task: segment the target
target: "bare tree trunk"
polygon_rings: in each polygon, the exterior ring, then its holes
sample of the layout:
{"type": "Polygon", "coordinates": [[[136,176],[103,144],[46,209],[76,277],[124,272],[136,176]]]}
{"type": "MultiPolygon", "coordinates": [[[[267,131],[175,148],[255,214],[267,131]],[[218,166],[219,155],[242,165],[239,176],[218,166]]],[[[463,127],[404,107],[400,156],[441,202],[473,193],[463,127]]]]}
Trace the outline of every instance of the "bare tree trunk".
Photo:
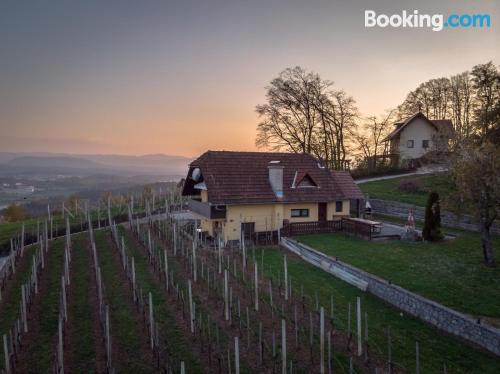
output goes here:
{"type": "Polygon", "coordinates": [[[496,217],[496,213],[491,214],[490,210],[485,201],[482,201],[480,205],[480,220],[479,218],[480,225],[480,229],[481,245],[483,250],[483,254],[485,265],[491,267],[495,267],[496,263],[494,258],[491,237],[490,228],[494,221],[496,217]]]}
{"type": "Polygon", "coordinates": [[[483,254],[485,265],[491,267],[496,267],[496,262],[493,253],[492,243],[491,239],[490,228],[491,225],[483,216],[480,221],[480,225],[481,225],[480,229],[481,243],[483,251],[483,254]]]}

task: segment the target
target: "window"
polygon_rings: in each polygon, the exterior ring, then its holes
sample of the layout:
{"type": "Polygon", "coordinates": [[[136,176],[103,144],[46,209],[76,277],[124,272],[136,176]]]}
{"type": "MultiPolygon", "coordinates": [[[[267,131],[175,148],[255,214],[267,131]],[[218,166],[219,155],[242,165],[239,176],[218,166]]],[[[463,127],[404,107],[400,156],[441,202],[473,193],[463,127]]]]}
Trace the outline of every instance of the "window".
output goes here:
{"type": "Polygon", "coordinates": [[[407,148],[414,148],[414,140],[408,140],[407,143],[407,148]]]}
{"type": "Polygon", "coordinates": [[[427,149],[425,148],[429,148],[429,140],[422,140],[422,148],[427,149]]]}
{"type": "Polygon", "coordinates": [[[337,212],[342,212],[343,208],[343,202],[341,201],[336,201],[335,210],[337,212]]]}
{"type": "Polygon", "coordinates": [[[309,217],[309,209],[291,209],[291,217],[309,217]]]}

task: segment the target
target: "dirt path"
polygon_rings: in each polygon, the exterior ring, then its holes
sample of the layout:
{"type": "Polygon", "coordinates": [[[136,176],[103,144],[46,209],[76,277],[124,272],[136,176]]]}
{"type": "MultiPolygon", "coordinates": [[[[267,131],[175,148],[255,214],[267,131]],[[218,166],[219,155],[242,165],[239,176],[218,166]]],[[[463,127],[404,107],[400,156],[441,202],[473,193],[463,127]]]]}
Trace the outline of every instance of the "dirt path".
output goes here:
{"type": "Polygon", "coordinates": [[[425,175],[445,172],[448,170],[446,166],[435,165],[434,167],[430,166],[424,166],[419,168],[415,171],[410,172],[391,175],[378,176],[374,177],[363,178],[355,180],[355,184],[361,184],[376,181],[406,177],[425,175]]]}

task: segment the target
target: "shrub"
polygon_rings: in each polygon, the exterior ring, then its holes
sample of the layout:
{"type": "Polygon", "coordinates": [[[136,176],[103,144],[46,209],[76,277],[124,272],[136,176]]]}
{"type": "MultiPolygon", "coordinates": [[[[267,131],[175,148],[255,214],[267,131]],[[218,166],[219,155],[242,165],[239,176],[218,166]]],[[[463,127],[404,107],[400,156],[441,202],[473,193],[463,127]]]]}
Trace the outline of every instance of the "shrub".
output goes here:
{"type": "Polygon", "coordinates": [[[441,230],[440,205],[439,200],[439,196],[437,192],[431,191],[429,194],[426,207],[425,214],[424,226],[422,232],[422,236],[424,240],[431,241],[438,241],[443,239],[443,236],[441,230]]]}
{"type": "Polygon", "coordinates": [[[11,222],[15,222],[20,221],[26,219],[28,216],[23,206],[12,203],[5,209],[4,214],[6,221],[11,222]]]}

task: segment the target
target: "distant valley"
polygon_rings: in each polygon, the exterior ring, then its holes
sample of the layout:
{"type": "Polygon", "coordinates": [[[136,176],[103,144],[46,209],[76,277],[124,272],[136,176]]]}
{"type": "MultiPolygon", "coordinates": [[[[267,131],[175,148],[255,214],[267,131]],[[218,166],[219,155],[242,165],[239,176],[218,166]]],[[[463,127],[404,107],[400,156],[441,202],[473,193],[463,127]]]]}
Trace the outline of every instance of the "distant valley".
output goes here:
{"type": "Polygon", "coordinates": [[[113,155],[83,155],[36,153],[12,153],[0,152],[0,211],[12,203],[23,204],[30,213],[35,213],[48,203],[57,204],[72,194],[77,194],[82,198],[95,203],[106,192],[112,192],[117,193],[126,191],[141,190],[145,185],[155,183],[178,182],[185,174],[190,158],[159,154],[139,156],[113,155]]]}

